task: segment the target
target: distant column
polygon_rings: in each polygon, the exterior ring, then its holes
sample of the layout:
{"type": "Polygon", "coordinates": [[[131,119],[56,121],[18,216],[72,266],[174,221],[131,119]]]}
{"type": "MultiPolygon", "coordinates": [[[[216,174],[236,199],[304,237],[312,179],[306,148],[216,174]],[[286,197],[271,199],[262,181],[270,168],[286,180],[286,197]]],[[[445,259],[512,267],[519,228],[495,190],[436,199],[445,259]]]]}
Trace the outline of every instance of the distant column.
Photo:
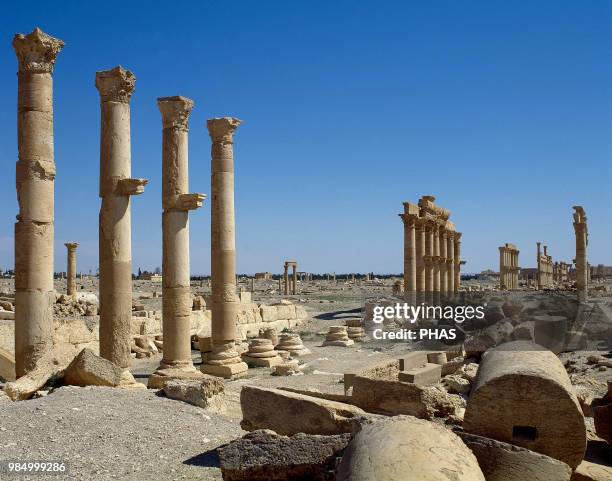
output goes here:
{"type": "Polygon", "coordinates": [[[130,100],[134,89],[135,79],[134,75],[120,66],[110,70],[96,72],[96,86],[99,92],[101,101],[100,195],[102,199],[99,220],[99,282],[100,304],[100,352],[101,356],[127,371],[131,358],[132,269],[131,242],[131,219],[130,198],[143,192],[147,181],[143,179],[132,179],[131,174],[130,100]]]}
{"type": "Polygon", "coordinates": [[[417,270],[416,263],[417,259],[416,248],[416,232],[415,230],[416,216],[408,214],[401,214],[404,226],[404,291],[407,296],[407,302],[414,304],[416,300],[417,282],[417,270]]]}
{"type": "Polygon", "coordinates": [[[445,228],[440,228],[440,258],[439,262],[440,266],[440,290],[442,295],[446,296],[448,289],[448,280],[447,257],[447,232],[445,228]]]}
{"type": "Polygon", "coordinates": [[[296,295],[297,293],[297,264],[294,264],[292,267],[292,290],[293,295],[296,295]]]}
{"type": "Polygon", "coordinates": [[[288,271],[289,267],[287,263],[285,263],[284,268],[284,273],[283,277],[284,283],[284,294],[287,295],[289,294],[289,290],[288,271]]]}
{"type": "Polygon", "coordinates": [[[543,272],[541,260],[541,243],[537,241],[537,289],[541,291],[543,284],[543,272]]]}
{"type": "Polygon", "coordinates": [[[433,265],[433,283],[434,303],[439,305],[440,297],[440,239],[440,228],[438,224],[434,224],[433,229],[433,259],[432,257],[433,265]]]}
{"type": "Polygon", "coordinates": [[[425,273],[426,295],[426,300],[431,303],[433,299],[434,283],[433,265],[434,247],[434,237],[433,226],[429,221],[425,227],[426,246],[425,265],[425,273]]]}
{"type": "Polygon", "coordinates": [[[191,355],[191,325],[192,299],[190,287],[189,242],[189,211],[197,209],[202,206],[205,196],[198,193],[190,194],[188,178],[188,119],[193,107],[193,101],[182,96],[159,98],[157,102],[162,118],[162,225],[163,237],[162,252],[163,256],[162,267],[163,357],[159,367],[149,378],[148,388],[162,388],[167,379],[202,379],[205,375],[194,367],[191,355]]]}
{"type": "Polygon", "coordinates": [[[234,184],[233,138],[236,128],[241,124],[240,120],[228,117],[208,120],[207,125],[212,142],[211,153],[211,219],[212,295],[212,349],[201,369],[204,373],[227,378],[234,378],[245,374],[249,368],[241,359],[235,348],[236,332],[236,324],[239,307],[235,282],[236,268],[235,245],[234,184]]]}
{"type": "Polygon", "coordinates": [[[57,54],[62,50],[64,42],[49,36],[37,28],[28,35],[16,34],[12,43],[18,60],[18,116],[17,120],[18,160],[16,167],[16,183],[19,212],[15,226],[15,345],[16,375],[20,377],[33,369],[37,361],[53,346],[53,320],[54,288],[53,282],[54,232],[54,181],[56,172],[54,158],[53,119],[53,84],[52,75],[57,54]]]}
{"type": "Polygon", "coordinates": [[[65,245],[67,248],[67,295],[71,296],[75,296],[77,291],[76,284],[76,250],[79,244],[75,243],[66,243],[65,245]]]}
{"type": "Polygon", "coordinates": [[[416,253],[416,280],[417,304],[425,301],[424,295],[426,291],[425,270],[426,242],[426,233],[424,224],[421,219],[417,218],[415,229],[416,253]]]}
{"type": "Polygon", "coordinates": [[[588,298],[588,275],[587,252],[588,238],[587,217],[582,206],[574,206],[574,225],[576,240],[576,283],[578,296],[578,300],[582,302],[588,298]]]}

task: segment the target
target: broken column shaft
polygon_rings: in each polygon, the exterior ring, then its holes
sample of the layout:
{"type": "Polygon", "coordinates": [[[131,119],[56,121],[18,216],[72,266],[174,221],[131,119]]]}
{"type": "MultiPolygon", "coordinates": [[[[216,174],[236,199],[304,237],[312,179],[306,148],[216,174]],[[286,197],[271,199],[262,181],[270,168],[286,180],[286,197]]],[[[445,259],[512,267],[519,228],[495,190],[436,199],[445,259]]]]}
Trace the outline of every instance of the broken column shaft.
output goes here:
{"type": "Polygon", "coordinates": [[[79,245],[76,243],[66,243],[65,245],[67,248],[67,295],[72,296],[76,296],[76,249],[79,245]]]}
{"type": "Polygon", "coordinates": [[[15,228],[15,346],[16,376],[20,377],[33,369],[37,361],[53,346],[53,309],[54,297],[53,274],[54,234],[54,182],[55,176],[53,122],[53,86],[52,75],[56,57],[64,45],[62,41],[49,36],[37,28],[28,35],[16,34],[12,42],[19,62],[18,75],[18,147],[19,159],[16,166],[16,183],[19,211],[15,228]]]}
{"type": "Polygon", "coordinates": [[[96,72],[96,87],[100,94],[101,106],[100,195],[102,200],[99,221],[99,270],[100,314],[100,356],[127,370],[130,362],[132,295],[131,220],[130,197],[142,193],[147,182],[143,179],[131,179],[130,98],[134,89],[135,78],[132,73],[119,66],[111,70],[96,72]]]}

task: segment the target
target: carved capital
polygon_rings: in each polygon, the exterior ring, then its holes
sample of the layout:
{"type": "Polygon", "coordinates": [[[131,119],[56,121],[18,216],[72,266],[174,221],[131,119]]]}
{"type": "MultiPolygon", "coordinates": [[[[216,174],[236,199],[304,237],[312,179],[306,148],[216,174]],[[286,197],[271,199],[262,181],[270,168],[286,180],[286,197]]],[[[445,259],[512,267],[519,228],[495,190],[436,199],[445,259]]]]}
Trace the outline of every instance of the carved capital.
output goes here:
{"type": "Polygon", "coordinates": [[[237,128],[242,122],[241,120],[231,117],[224,117],[220,118],[208,119],[207,126],[212,141],[215,143],[219,142],[224,143],[233,143],[233,136],[237,128]]]}
{"type": "Polygon", "coordinates": [[[96,72],[96,77],[95,84],[100,94],[102,103],[108,101],[116,102],[129,103],[130,99],[135,87],[135,75],[130,71],[119,66],[109,70],[96,72]]]}
{"type": "Polygon", "coordinates": [[[32,32],[26,35],[20,34],[15,35],[12,43],[18,59],[20,72],[47,73],[52,73],[57,55],[65,45],[63,41],[50,36],[43,32],[37,26],[32,32]]]}
{"type": "Polygon", "coordinates": [[[174,128],[185,131],[188,131],[188,122],[189,116],[193,108],[194,104],[193,100],[182,96],[173,96],[171,97],[163,97],[157,99],[157,103],[162,116],[163,128],[174,128]]]}
{"type": "Polygon", "coordinates": [[[67,247],[68,251],[75,251],[78,246],[78,243],[65,243],[64,245],[67,247]]]}
{"type": "Polygon", "coordinates": [[[206,194],[194,193],[190,193],[188,194],[180,194],[164,200],[164,209],[169,210],[178,210],[182,211],[195,210],[203,206],[203,202],[206,198],[206,194]]]}

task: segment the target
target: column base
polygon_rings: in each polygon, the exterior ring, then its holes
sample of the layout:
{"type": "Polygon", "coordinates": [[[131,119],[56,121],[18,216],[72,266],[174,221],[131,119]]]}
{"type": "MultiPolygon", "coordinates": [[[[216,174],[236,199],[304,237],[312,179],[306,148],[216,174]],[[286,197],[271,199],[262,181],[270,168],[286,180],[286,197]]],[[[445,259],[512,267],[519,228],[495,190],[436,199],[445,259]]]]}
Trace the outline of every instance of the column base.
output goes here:
{"type": "Polygon", "coordinates": [[[205,378],[204,374],[191,365],[192,366],[174,366],[160,365],[158,368],[149,378],[147,387],[150,389],[162,389],[168,380],[200,380],[205,378]]]}
{"type": "Polygon", "coordinates": [[[266,367],[268,368],[273,367],[284,362],[280,356],[276,355],[272,357],[262,358],[252,357],[246,354],[242,354],[242,360],[249,365],[260,367],[266,367]]]}
{"type": "Polygon", "coordinates": [[[203,364],[200,369],[202,373],[218,377],[222,377],[226,379],[236,379],[245,376],[248,371],[248,366],[244,361],[231,364],[203,364]]]}
{"type": "Polygon", "coordinates": [[[322,344],[322,346],[331,346],[344,347],[348,347],[354,345],[354,341],[350,339],[348,340],[329,340],[331,341],[325,340],[322,344]]]}

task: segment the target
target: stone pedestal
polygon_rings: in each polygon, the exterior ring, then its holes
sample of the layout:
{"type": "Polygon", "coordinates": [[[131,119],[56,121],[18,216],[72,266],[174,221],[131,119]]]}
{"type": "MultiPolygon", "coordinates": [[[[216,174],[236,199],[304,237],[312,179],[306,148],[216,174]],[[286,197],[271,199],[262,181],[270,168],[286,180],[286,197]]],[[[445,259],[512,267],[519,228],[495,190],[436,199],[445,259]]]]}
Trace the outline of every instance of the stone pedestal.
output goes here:
{"type": "Polygon", "coordinates": [[[350,339],[355,342],[361,342],[366,340],[366,336],[365,331],[362,326],[356,327],[347,326],[347,332],[349,339],[350,339]]]}
{"type": "Polygon", "coordinates": [[[189,243],[189,211],[201,207],[205,197],[202,193],[190,194],[188,184],[188,119],[193,107],[193,101],[184,97],[177,96],[157,99],[162,118],[163,131],[162,140],[162,226],[163,234],[162,289],[163,335],[164,341],[163,358],[157,370],[150,376],[148,386],[152,388],[160,388],[169,379],[203,379],[205,375],[193,366],[191,354],[191,313],[193,305],[190,288],[189,243]]]}
{"type": "Polygon", "coordinates": [[[275,350],[272,341],[268,339],[254,339],[249,342],[249,350],[241,356],[243,361],[244,361],[248,364],[260,367],[272,367],[283,362],[282,358],[278,354],[275,350]]]}
{"type": "Polygon", "coordinates": [[[233,137],[236,129],[241,123],[238,119],[227,117],[208,120],[207,127],[212,141],[211,152],[211,230],[212,284],[212,322],[211,331],[213,343],[212,349],[200,370],[206,374],[228,378],[234,378],[246,374],[248,367],[241,359],[235,348],[236,326],[239,304],[236,292],[235,226],[234,205],[234,176],[233,137]]]}
{"type": "Polygon", "coordinates": [[[131,178],[130,99],[134,89],[135,79],[134,75],[120,66],[110,70],[96,72],[96,86],[99,91],[101,102],[100,195],[102,200],[99,221],[99,270],[100,314],[100,355],[127,371],[130,363],[132,296],[131,219],[130,197],[143,193],[147,180],[131,178]]]}
{"type": "Polygon", "coordinates": [[[323,341],[323,346],[335,346],[346,347],[350,346],[354,344],[353,340],[349,339],[347,330],[347,326],[331,326],[324,342],[323,341]]]}
{"type": "Polygon", "coordinates": [[[63,47],[64,42],[49,36],[37,28],[28,35],[16,34],[12,42],[18,61],[18,114],[17,119],[18,161],[16,167],[16,183],[19,212],[15,226],[15,349],[16,375],[20,377],[33,369],[39,359],[53,347],[53,304],[55,300],[53,281],[54,233],[54,181],[56,172],[54,158],[53,119],[53,86],[52,75],[56,57],[63,47]]]}
{"type": "Polygon", "coordinates": [[[280,336],[279,343],[275,349],[281,351],[285,351],[289,352],[292,357],[297,357],[305,355],[310,354],[310,350],[305,347],[302,343],[300,336],[296,333],[281,333],[280,336]]]}

